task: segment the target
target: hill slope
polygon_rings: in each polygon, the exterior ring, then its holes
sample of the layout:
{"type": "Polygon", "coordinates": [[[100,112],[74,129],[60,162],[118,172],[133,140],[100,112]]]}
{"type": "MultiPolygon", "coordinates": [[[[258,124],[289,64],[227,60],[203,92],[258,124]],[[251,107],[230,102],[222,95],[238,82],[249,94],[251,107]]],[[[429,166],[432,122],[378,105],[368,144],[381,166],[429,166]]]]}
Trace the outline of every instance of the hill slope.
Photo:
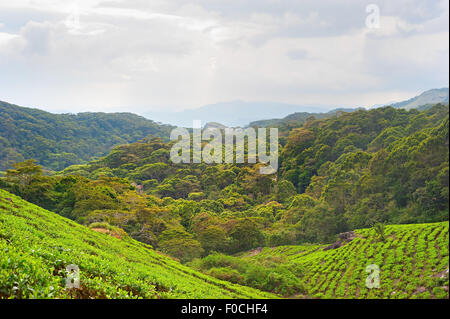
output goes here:
{"type": "Polygon", "coordinates": [[[0,298],[156,298],[261,298],[274,296],[256,290],[227,283],[192,270],[171,259],[152,250],[150,246],[135,241],[125,236],[121,239],[97,232],[27,202],[5,191],[0,190],[0,298]],[[77,264],[80,270],[80,289],[65,290],[66,267],[70,264],[77,264]]]}
{"type": "Polygon", "coordinates": [[[103,156],[109,152],[112,146],[134,142],[150,135],[157,137],[168,138],[172,127],[167,125],[161,125],[137,115],[129,113],[90,113],[68,114],[54,114],[36,109],[21,107],[0,101],[0,170],[8,169],[11,163],[33,158],[48,169],[60,170],[70,165],[77,164],[90,160],[94,157],[103,156]]]}
{"type": "Polygon", "coordinates": [[[433,89],[426,91],[419,95],[408,100],[392,104],[392,107],[397,108],[403,108],[407,110],[415,108],[419,108],[420,106],[429,105],[440,103],[449,103],[449,88],[442,88],[440,89],[433,89]]]}
{"type": "Polygon", "coordinates": [[[317,298],[360,298],[365,299],[370,298],[439,298],[448,298],[449,279],[448,275],[449,261],[449,222],[406,225],[394,225],[386,226],[384,232],[385,241],[373,228],[356,230],[354,239],[338,248],[325,250],[326,245],[283,246],[271,248],[256,249],[242,254],[238,257],[228,257],[227,261],[232,267],[223,268],[224,258],[217,255],[204,258],[201,262],[195,263],[196,268],[220,278],[232,278],[233,271],[233,265],[249,264],[255,267],[269,265],[274,262],[280,267],[284,266],[301,270],[302,289],[298,289],[294,297],[317,298]],[[380,272],[380,283],[379,288],[367,289],[366,280],[369,274],[365,268],[370,265],[378,265],[380,272]]]}
{"type": "Polygon", "coordinates": [[[449,222],[408,225],[394,225],[386,226],[385,235],[386,240],[382,241],[374,229],[362,229],[356,231],[356,238],[338,249],[323,250],[324,246],[284,246],[273,249],[265,248],[261,253],[245,258],[257,262],[275,256],[284,256],[287,262],[299,264],[305,271],[304,280],[307,293],[310,297],[331,298],[448,298],[449,238],[449,222]],[[368,289],[365,284],[368,274],[365,267],[374,263],[380,267],[380,288],[368,289]]]}

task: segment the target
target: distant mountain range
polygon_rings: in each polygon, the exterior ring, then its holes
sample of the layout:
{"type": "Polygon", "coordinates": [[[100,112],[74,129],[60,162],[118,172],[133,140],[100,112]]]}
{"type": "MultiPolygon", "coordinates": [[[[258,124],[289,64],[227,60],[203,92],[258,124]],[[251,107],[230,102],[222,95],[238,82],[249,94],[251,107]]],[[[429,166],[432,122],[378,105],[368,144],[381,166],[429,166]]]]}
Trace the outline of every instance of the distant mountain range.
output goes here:
{"type": "MultiPolygon", "coordinates": [[[[430,89],[417,96],[405,101],[387,104],[377,104],[371,107],[372,108],[391,106],[395,108],[403,108],[409,110],[415,108],[422,110],[439,103],[449,103],[449,88],[442,88],[440,89],[430,89]]],[[[317,119],[326,118],[335,114],[339,111],[344,112],[353,112],[359,108],[338,108],[327,112],[314,113],[304,112],[296,112],[288,115],[282,118],[277,118],[266,120],[261,120],[250,122],[249,126],[265,127],[272,126],[280,127],[288,125],[293,126],[301,126],[308,118],[312,116],[317,119]]]]}
{"type": "MultiPolygon", "coordinates": [[[[177,112],[145,112],[144,116],[156,121],[184,127],[192,127],[194,120],[201,120],[203,127],[206,123],[215,122],[228,127],[263,126],[289,121],[303,121],[308,117],[312,115],[317,118],[326,117],[328,112],[334,112],[339,110],[349,112],[357,108],[344,108],[338,105],[313,105],[291,104],[272,102],[248,102],[236,100],[238,101],[223,102],[204,106],[198,108],[185,110],[177,112]]],[[[408,109],[424,107],[439,103],[448,103],[449,99],[449,88],[443,88],[441,89],[433,89],[426,91],[421,94],[406,101],[387,104],[376,104],[370,108],[388,106],[408,109]]]]}
{"type": "Polygon", "coordinates": [[[178,112],[148,112],[142,115],[157,121],[185,127],[192,127],[194,120],[201,120],[203,125],[209,122],[218,122],[228,127],[247,126],[250,122],[267,119],[280,118],[296,112],[300,112],[317,113],[326,112],[337,107],[329,105],[299,105],[271,102],[255,102],[234,101],[230,102],[225,102],[208,105],[195,109],[191,109],[178,112]]]}
{"type": "Polygon", "coordinates": [[[449,88],[442,88],[440,89],[432,89],[428,90],[419,95],[408,100],[392,104],[388,104],[395,108],[403,108],[409,110],[415,108],[419,108],[439,103],[449,103],[449,88]]]}
{"type": "MultiPolygon", "coordinates": [[[[34,157],[41,164],[50,169],[59,170],[69,165],[81,163],[106,154],[115,145],[134,142],[147,136],[154,136],[168,139],[172,126],[154,122],[153,120],[191,128],[194,120],[201,120],[203,126],[220,128],[227,127],[268,126],[277,127],[287,130],[294,127],[300,127],[311,117],[318,119],[330,117],[339,111],[350,112],[358,109],[338,108],[328,105],[298,105],[270,102],[247,102],[239,101],[219,103],[180,112],[163,112],[144,115],[152,120],[130,113],[100,113],[54,114],[36,109],[26,108],[0,101],[0,170],[8,168],[11,163],[34,157]]],[[[413,108],[424,109],[436,103],[449,103],[449,88],[432,89],[406,101],[389,104],[395,108],[403,108],[408,110],[413,108]]]]}

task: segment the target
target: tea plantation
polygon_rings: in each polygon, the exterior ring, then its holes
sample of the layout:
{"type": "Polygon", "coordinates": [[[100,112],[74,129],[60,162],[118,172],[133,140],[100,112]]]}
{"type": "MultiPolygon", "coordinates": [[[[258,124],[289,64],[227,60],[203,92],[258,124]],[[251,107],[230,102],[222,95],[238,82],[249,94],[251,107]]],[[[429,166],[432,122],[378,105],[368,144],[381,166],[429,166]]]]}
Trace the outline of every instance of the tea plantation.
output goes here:
{"type": "Polygon", "coordinates": [[[320,298],[406,298],[411,299],[420,298],[425,299],[434,298],[438,299],[449,298],[448,288],[449,284],[449,222],[406,225],[394,225],[386,226],[382,236],[373,229],[363,229],[355,231],[357,237],[337,249],[322,250],[325,246],[312,245],[304,246],[285,246],[273,248],[265,248],[259,253],[252,253],[241,256],[242,259],[249,260],[255,263],[262,263],[271,258],[284,257],[284,262],[301,266],[304,271],[303,279],[305,293],[300,294],[295,297],[320,298]],[[372,271],[366,271],[367,265],[377,265],[379,269],[379,288],[366,288],[366,280],[372,271]]]}
{"type": "MultiPolygon", "coordinates": [[[[0,298],[275,298],[275,295],[215,278],[183,265],[171,258],[153,250],[151,246],[135,241],[119,230],[98,228],[93,230],[29,203],[5,191],[0,190],[0,298]],[[80,287],[76,289],[66,289],[67,265],[76,264],[80,270],[80,287]]],[[[449,222],[385,226],[382,233],[372,228],[355,230],[356,237],[339,248],[324,250],[325,245],[284,246],[259,249],[232,257],[206,257],[211,267],[217,267],[214,263],[226,261],[231,266],[219,272],[206,269],[201,270],[212,275],[218,273],[221,279],[231,277],[221,272],[227,270],[233,273],[232,265],[241,260],[240,266],[253,265],[261,271],[271,264],[280,265],[273,268],[273,272],[289,269],[297,269],[299,282],[292,286],[289,292],[297,286],[301,288],[289,295],[280,293],[283,297],[300,298],[448,298],[449,275],[449,222]],[[379,269],[379,287],[370,288],[366,287],[366,280],[371,273],[367,271],[367,265],[376,265],[379,269]]],[[[199,270],[209,264],[200,260],[199,270]]],[[[257,282],[252,286],[259,288],[257,282]]]]}
{"type": "Polygon", "coordinates": [[[156,252],[149,246],[138,242],[124,235],[97,232],[25,201],[5,191],[0,190],[0,298],[274,298],[274,295],[222,281],[193,270],[166,256],[156,252]],[[67,266],[72,264],[77,265],[80,271],[80,288],[66,289],[67,266]]]}

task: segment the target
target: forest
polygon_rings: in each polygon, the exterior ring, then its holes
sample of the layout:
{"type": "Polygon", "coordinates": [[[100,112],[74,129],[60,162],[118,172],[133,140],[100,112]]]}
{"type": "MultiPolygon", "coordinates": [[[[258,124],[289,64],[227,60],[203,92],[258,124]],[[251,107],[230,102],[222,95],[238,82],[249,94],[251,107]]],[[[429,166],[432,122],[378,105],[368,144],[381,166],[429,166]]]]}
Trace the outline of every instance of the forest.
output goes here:
{"type": "MultiPolygon", "coordinates": [[[[14,162],[0,177],[0,188],[40,207],[93,229],[101,229],[110,234],[123,234],[209,276],[283,296],[312,295],[319,297],[346,297],[345,291],[320,289],[304,279],[310,270],[307,261],[299,263],[293,262],[281,253],[253,263],[243,256],[261,253],[263,247],[300,247],[300,252],[312,252],[338,239],[338,234],[366,228],[375,244],[380,237],[383,241],[397,230],[387,225],[435,223],[440,230],[429,229],[434,235],[445,234],[440,228],[447,227],[447,236],[439,239],[448,242],[449,192],[449,106],[438,104],[423,110],[407,110],[388,107],[350,112],[338,112],[323,118],[309,117],[296,124],[290,120],[289,126],[280,125],[279,170],[273,175],[259,174],[260,164],[174,164],[169,157],[173,142],[166,139],[160,126],[153,127],[158,132],[130,143],[136,136],[129,136],[105,156],[96,158],[107,146],[97,151],[91,160],[68,166],[66,161],[52,161],[47,157],[37,157],[33,152],[21,154],[28,160],[14,162]]],[[[435,267],[448,267],[448,244],[447,251],[440,251],[435,267]]],[[[436,290],[432,295],[441,298],[444,292],[436,290]]],[[[435,287],[430,283],[430,295],[435,287]]],[[[3,160],[3,168],[10,162],[3,160]]],[[[390,297],[382,294],[377,297],[390,297]]]]}
{"type": "Polygon", "coordinates": [[[173,126],[167,125],[161,125],[137,115],[130,113],[89,113],[67,114],[54,114],[36,109],[22,107],[0,101],[0,152],[0,171],[9,168],[11,164],[28,159],[35,159],[48,170],[59,171],[70,165],[82,163],[107,154],[112,146],[134,142],[150,134],[167,140],[173,126]]]}

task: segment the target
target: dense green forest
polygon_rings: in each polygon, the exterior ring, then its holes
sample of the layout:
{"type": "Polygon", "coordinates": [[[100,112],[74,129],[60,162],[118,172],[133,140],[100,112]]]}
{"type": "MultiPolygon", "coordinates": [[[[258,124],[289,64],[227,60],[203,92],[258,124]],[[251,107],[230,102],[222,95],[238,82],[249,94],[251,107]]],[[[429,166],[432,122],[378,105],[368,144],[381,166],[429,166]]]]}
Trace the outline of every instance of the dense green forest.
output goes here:
{"type": "MultiPolygon", "coordinates": [[[[372,231],[382,234],[382,244],[394,229],[384,225],[448,222],[449,170],[449,106],[439,104],[424,110],[404,110],[390,107],[350,112],[338,112],[331,116],[319,119],[310,117],[295,128],[280,125],[280,166],[276,174],[264,175],[259,173],[260,164],[175,164],[168,158],[173,144],[156,137],[149,137],[136,142],[117,146],[106,156],[49,174],[34,159],[16,163],[0,179],[1,188],[39,206],[84,225],[111,234],[121,233],[214,277],[284,296],[333,297],[389,297],[393,290],[374,295],[359,290],[347,292],[336,286],[331,290],[314,288],[312,281],[303,279],[315,266],[308,263],[279,262],[275,259],[256,263],[239,258],[244,252],[262,247],[278,247],[288,245],[317,248],[336,241],[338,233],[367,228],[361,234],[372,231]]],[[[448,252],[440,244],[436,248],[439,259],[421,267],[428,272],[439,271],[448,263],[448,252]]],[[[443,294],[434,283],[426,283],[428,295],[424,292],[417,297],[441,298],[443,294]]],[[[377,243],[372,234],[368,242],[355,242],[373,250],[377,243]]],[[[405,287],[399,296],[412,297],[415,291],[405,287]]],[[[420,231],[413,227],[411,232],[415,242],[420,231]]],[[[382,257],[390,260],[390,250],[382,257]]],[[[403,241],[394,243],[403,247],[403,241]]],[[[393,264],[403,263],[400,259],[393,264]]]]}
{"type": "Polygon", "coordinates": [[[82,163],[107,154],[112,146],[134,142],[150,135],[168,139],[172,127],[168,125],[161,125],[134,114],[128,113],[90,113],[68,114],[54,114],[36,109],[21,107],[0,101],[0,171],[7,169],[13,163],[32,158],[49,170],[60,170],[70,165],[82,163]]]}
{"type": "Polygon", "coordinates": [[[41,168],[30,161],[15,165],[0,182],[1,187],[18,195],[26,200],[84,224],[103,222],[122,228],[134,238],[149,244],[184,261],[207,254],[212,251],[234,253],[256,247],[332,241],[338,233],[358,228],[369,227],[377,223],[413,223],[448,221],[448,107],[438,105],[423,112],[386,108],[338,114],[328,119],[310,120],[302,127],[291,131],[281,152],[281,165],[277,175],[262,175],[258,173],[259,164],[174,164],[168,159],[171,145],[158,139],[144,140],[136,143],[118,146],[108,156],[86,164],[72,166],[52,176],[43,175],[41,168]]]}

